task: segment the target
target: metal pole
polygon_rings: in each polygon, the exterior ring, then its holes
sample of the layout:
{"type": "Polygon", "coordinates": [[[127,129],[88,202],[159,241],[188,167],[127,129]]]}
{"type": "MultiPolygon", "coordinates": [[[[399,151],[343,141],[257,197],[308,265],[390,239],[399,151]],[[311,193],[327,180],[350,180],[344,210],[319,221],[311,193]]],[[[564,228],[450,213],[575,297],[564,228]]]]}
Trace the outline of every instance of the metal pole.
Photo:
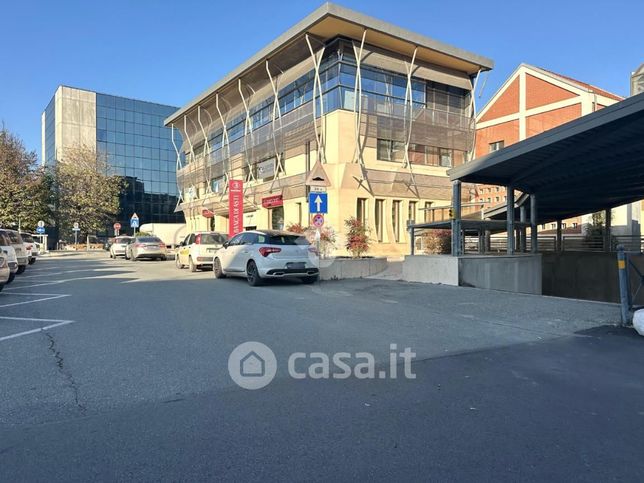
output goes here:
{"type": "Polygon", "coordinates": [[[506,213],[507,217],[507,254],[511,255],[515,253],[514,241],[515,243],[514,234],[514,206],[515,202],[514,197],[514,188],[511,184],[506,187],[507,193],[506,213]]]}
{"type": "Polygon", "coordinates": [[[410,234],[411,244],[411,248],[410,252],[412,256],[415,255],[415,229],[413,224],[411,225],[410,226],[410,234]]]}
{"type": "Polygon", "coordinates": [[[604,233],[603,248],[605,252],[610,252],[611,246],[611,229],[612,225],[611,214],[611,209],[605,209],[605,228],[604,233]]]}
{"type": "Polygon", "coordinates": [[[530,205],[531,227],[531,252],[534,254],[538,253],[538,241],[537,208],[537,200],[536,195],[532,194],[530,197],[530,205]]]}
{"type": "Polygon", "coordinates": [[[562,220],[557,220],[556,227],[556,251],[559,252],[563,251],[563,245],[562,224],[562,220]]]}
{"type": "Polygon", "coordinates": [[[522,224],[520,228],[520,252],[527,252],[527,229],[525,225],[527,218],[526,207],[523,203],[520,208],[520,221],[522,224]]]}
{"type": "Polygon", "coordinates": [[[78,241],[78,230],[74,230],[75,240],[75,244],[74,242],[75,248],[76,249],[77,249],[78,241]]]}
{"type": "Polygon", "coordinates": [[[626,257],[623,245],[618,245],[617,249],[618,271],[619,276],[620,298],[621,324],[623,326],[630,324],[630,314],[629,291],[628,277],[626,257]]]}
{"type": "Polygon", "coordinates": [[[459,180],[453,182],[452,206],[453,218],[451,223],[452,227],[452,256],[459,256],[461,253],[461,183],[459,180]]]}

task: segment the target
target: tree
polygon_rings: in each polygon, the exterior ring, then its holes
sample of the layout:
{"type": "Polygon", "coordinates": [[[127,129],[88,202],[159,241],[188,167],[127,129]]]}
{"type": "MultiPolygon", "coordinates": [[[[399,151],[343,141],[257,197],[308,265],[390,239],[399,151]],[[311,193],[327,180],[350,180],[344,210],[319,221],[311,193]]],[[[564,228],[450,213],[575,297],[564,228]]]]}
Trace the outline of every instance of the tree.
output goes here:
{"type": "Polygon", "coordinates": [[[82,234],[93,234],[104,229],[113,221],[119,210],[119,196],[123,189],[123,182],[122,178],[113,174],[105,155],[90,147],[80,145],[65,149],[63,158],[56,163],[54,176],[55,180],[57,225],[61,233],[72,233],[73,222],[79,222],[82,234]]]}
{"type": "Polygon", "coordinates": [[[37,158],[36,153],[27,151],[21,139],[9,131],[3,126],[0,130],[0,188],[0,226],[15,227],[31,231],[35,230],[38,221],[42,219],[49,221],[51,217],[50,207],[51,199],[51,181],[44,169],[37,167],[37,158]]]}
{"type": "Polygon", "coordinates": [[[345,225],[348,229],[345,247],[351,253],[354,258],[359,258],[364,254],[368,252],[370,247],[369,230],[361,221],[354,217],[345,220],[345,225]]]}

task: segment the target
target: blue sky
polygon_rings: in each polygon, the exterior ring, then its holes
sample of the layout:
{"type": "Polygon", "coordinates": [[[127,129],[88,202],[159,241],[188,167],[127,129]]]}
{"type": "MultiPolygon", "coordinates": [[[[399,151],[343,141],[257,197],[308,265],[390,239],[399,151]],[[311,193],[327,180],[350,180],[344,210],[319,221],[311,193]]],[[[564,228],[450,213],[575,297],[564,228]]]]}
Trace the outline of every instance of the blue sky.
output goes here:
{"type": "MultiPolygon", "coordinates": [[[[4,0],[0,15],[3,45],[0,51],[0,121],[23,138],[28,148],[40,152],[40,115],[59,84],[179,106],[184,104],[320,5],[320,1],[271,2],[250,0],[234,2],[201,1],[129,0],[90,1],[86,0],[13,1],[4,0]]],[[[479,106],[488,99],[513,70],[523,61],[576,78],[621,95],[628,95],[630,73],[644,61],[644,41],[641,36],[644,2],[634,0],[605,2],[593,1],[471,1],[452,2],[428,0],[421,1],[341,0],[342,5],[493,59],[496,67],[489,75],[479,106]]]]}

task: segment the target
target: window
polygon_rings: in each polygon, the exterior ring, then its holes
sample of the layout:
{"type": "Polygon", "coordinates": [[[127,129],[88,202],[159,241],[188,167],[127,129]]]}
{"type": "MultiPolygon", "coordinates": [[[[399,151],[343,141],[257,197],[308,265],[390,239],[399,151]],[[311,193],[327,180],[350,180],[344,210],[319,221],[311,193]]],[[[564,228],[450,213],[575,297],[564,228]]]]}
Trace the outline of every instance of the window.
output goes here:
{"type": "Polygon", "coordinates": [[[394,236],[395,242],[400,242],[400,213],[401,201],[395,199],[392,204],[392,225],[394,236]]]}
{"type": "Polygon", "coordinates": [[[556,229],[556,223],[552,223],[551,226],[552,229],[556,229]]]}
{"type": "Polygon", "coordinates": [[[403,142],[384,139],[377,139],[377,159],[387,161],[402,161],[404,158],[404,152],[405,146],[403,142]]]}
{"type": "Polygon", "coordinates": [[[452,151],[449,149],[439,148],[439,152],[440,166],[443,167],[451,167],[452,165],[452,151]]]}
{"type": "Polygon", "coordinates": [[[427,201],[429,202],[425,202],[424,211],[424,222],[427,223],[433,221],[433,211],[431,210],[432,202],[427,201]]]}
{"type": "Polygon", "coordinates": [[[375,202],[375,222],[377,241],[382,242],[383,240],[383,216],[384,200],[378,198],[375,202]]]}
{"type": "Polygon", "coordinates": [[[574,228],[577,228],[578,226],[578,222],[577,224],[576,222],[572,224],[573,229],[574,228]]]}
{"type": "Polygon", "coordinates": [[[490,143],[489,144],[489,153],[497,151],[503,148],[504,146],[504,141],[502,140],[490,143]]]}
{"type": "Polygon", "coordinates": [[[297,219],[298,224],[302,225],[302,204],[301,202],[297,202],[296,204],[297,210],[297,219]]]}
{"type": "Polygon", "coordinates": [[[564,223],[566,222],[562,223],[562,229],[565,229],[566,227],[566,223],[564,223]]]}
{"type": "Polygon", "coordinates": [[[280,206],[270,209],[271,225],[272,229],[277,230],[284,230],[284,206],[280,206]]]}
{"type": "Polygon", "coordinates": [[[364,224],[366,223],[367,203],[367,199],[363,198],[359,198],[357,199],[356,210],[356,216],[357,220],[364,224]]]}
{"type": "Polygon", "coordinates": [[[417,201],[410,201],[408,205],[408,215],[407,219],[413,221],[411,222],[415,222],[416,216],[417,201]]]}

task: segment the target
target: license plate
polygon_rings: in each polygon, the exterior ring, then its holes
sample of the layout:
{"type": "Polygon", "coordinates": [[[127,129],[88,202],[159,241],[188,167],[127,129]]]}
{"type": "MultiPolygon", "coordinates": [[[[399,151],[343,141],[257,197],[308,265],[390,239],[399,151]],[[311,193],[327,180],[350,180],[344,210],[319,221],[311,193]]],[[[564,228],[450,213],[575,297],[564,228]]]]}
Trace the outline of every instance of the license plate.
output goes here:
{"type": "Polygon", "coordinates": [[[290,262],[286,264],[286,268],[289,269],[304,269],[305,267],[305,263],[303,262],[290,262]]]}

